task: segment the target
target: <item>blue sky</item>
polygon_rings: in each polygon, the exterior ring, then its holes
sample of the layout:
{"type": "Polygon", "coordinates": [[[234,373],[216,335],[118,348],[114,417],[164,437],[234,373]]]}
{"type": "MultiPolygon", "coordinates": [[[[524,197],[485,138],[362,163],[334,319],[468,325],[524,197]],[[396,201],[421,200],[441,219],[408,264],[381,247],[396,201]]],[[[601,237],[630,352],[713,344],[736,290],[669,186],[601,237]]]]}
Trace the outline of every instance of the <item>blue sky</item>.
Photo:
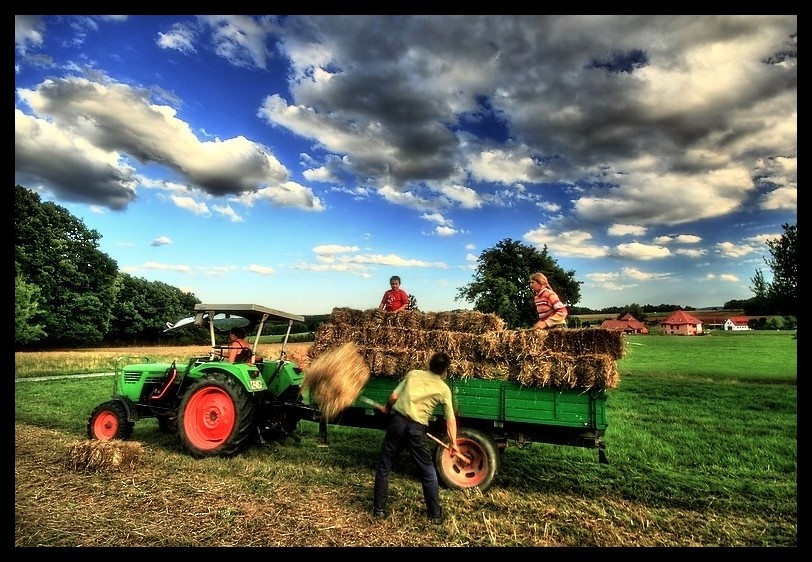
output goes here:
{"type": "Polygon", "coordinates": [[[781,236],[783,223],[797,224],[797,16],[15,16],[15,181],[60,204],[101,235],[100,247],[125,273],[192,291],[202,302],[251,302],[302,315],[327,314],[335,307],[375,308],[395,273],[424,312],[471,308],[473,303],[455,299],[459,288],[471,282],[479,254],[507,237],[547,251],[582,283],[580,306],[592,308],[668,303],[699,308],[752,297],[751,279],[758,269],[771,281],[766,240],[781,236]]]}

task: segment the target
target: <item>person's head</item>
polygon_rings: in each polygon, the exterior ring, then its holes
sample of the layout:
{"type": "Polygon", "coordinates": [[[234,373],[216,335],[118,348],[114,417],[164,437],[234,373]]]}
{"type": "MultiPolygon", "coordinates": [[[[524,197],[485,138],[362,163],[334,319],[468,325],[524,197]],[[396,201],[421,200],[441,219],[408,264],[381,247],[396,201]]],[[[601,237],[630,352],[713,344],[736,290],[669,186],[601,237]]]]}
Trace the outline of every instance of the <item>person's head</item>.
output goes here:
{"type": "Polygon", "coordinates": [[[230,331],[230,335],[233,336],[237,339],[244,339],[246,335],[245,330],[241,327],[233,327],[230,331]]]}
{"type": "Polygon", "coordinates": [[[391,287],[394,289],[398,288],[401,284],[401,278],[398,276],[391,276],[389,282],[391,287]]]}
{"type": "Polygon", "coordinates": [[[538,291],[549,285],[547,278],[543,273],[537,272],[530,275],[530,286],[534,291],[538,291]]]}
{"type": "Polygon", "coordinates": [[[448,354],[444,352],[436,352],[431,358],[429,364],[429,369],[432,373],[443,376],[449,368],[451,363],[451,360],[448,354]]]}

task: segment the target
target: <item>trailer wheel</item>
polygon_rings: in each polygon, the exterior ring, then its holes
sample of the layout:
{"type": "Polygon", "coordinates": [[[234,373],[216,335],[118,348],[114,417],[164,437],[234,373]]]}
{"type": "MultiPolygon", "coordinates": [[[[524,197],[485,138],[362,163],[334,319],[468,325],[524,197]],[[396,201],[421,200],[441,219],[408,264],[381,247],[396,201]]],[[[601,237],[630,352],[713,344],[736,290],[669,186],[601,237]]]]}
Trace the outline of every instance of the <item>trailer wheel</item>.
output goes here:
{"type": "Polygon", "coordinates": [[[177,421],[178,435],[182,445],[189,453],[198,458],[214,456],[230,456],[239,452],[252,435],[254,416],[254,405],[250,394],[237,379],[227,373],[211,373],[202,377],[191,386],[185,394],[181,402],[177,421]]]}
{"type": "Polygon", "coordinates": [[[130,438],[133,432],[134,426],[133,422],[128,421],[126,407],[120,402],[115,400],[111,400],[98,405],[93,411],[89,419],[87,426],[87,435],[89,439],[95,439],[104,441],[108,440],[117,439],[125,440],[130,438]]]}
{"type": "Polygon", "coordinates": [[[499,450],[493,438],[477,429],[462,428],[457,431],[457,444],[460,450],[471,462],[466,464],[456,456],[452,457],[446,449],[438,446],[435,456],[435,465],[440,482],[447,487],[453,489],[477,488],[483,492],[489,488],[493,482],[499,466],[499,450]]]}

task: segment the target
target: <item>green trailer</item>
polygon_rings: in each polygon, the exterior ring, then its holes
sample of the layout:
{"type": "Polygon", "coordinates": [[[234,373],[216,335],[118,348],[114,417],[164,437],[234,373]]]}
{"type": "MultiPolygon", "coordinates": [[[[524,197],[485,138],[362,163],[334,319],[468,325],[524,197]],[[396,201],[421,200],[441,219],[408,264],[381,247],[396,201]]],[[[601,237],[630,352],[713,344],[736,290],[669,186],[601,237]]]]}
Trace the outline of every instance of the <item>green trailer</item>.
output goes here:
{"type": "MultiPolygon", "coordinates": [[[[435,455],[435,463],[440,481],[451,489],[477,488],[482,491],[490,487],[500,467],[502,452],[510,443],[521,445],[535,442],[584,447],[597,449],[599,463],[608,463],[605,451],[604,433],[608,425],[606,410],[606,390],[601,388],[583,389],[523,386],[514,381],[448,377],[447,381],[452,391],[458,427],[457,443],[461,453],[469,462],[451,456],[446,449],[438,446],[435,455]]],[[[399,381],[396,377],[373,376],[363,389],[358,399],[332,422],[346,426],[386,429],[390,416],[377,410],[373,403],[384,404],[399,381]]],[[[429,427],[429,432],[438,439],[447,441],[442,409],[438,406],[429,427]]]]}

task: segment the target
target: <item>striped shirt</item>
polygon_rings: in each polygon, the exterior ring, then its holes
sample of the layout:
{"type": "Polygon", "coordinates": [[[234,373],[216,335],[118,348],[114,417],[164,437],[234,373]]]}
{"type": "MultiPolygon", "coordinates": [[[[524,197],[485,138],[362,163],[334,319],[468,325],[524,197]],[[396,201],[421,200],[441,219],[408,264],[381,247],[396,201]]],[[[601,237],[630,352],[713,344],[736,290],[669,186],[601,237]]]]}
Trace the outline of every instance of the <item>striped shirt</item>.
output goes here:
{"type": "Polygon", "coordinates": [[[555,292],[547,286],[534,295],[534,301],[538,315],[539,321],[543,321],[550,327],[557,325],[565,324],[565,320],[568,314],[568,310],[555,292]]]}

